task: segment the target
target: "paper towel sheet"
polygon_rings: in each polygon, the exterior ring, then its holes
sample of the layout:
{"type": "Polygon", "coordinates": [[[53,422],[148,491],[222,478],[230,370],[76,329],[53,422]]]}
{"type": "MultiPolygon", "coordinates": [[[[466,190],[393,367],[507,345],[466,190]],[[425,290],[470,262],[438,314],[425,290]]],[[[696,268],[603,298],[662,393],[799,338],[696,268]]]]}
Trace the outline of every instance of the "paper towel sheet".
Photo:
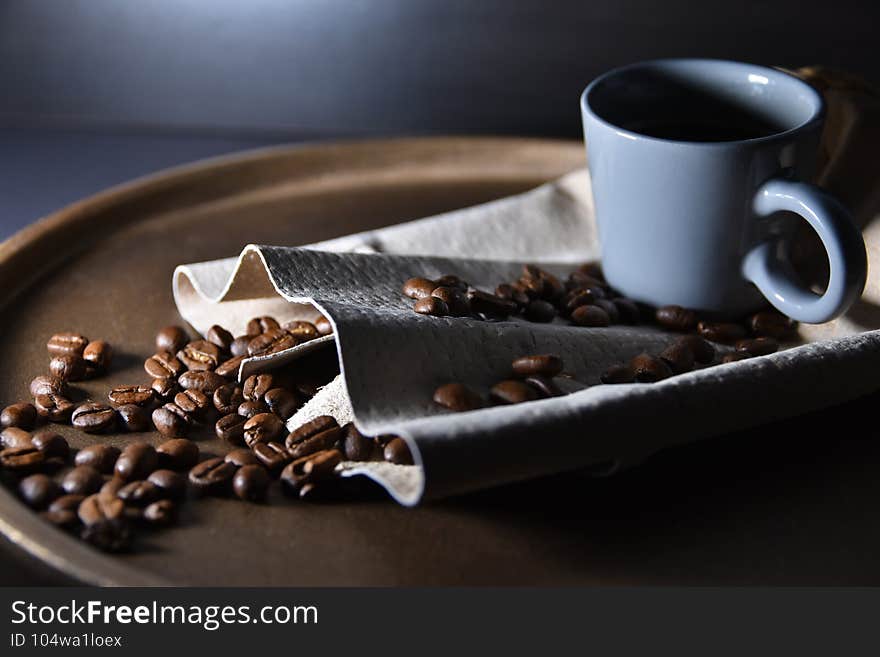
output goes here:
{"type": "MultiPolygon", "coordinates": [[[[291,428],[323,412],[354,423],[366,434],[398,433],[408,440],[416,460],[416,466],[344,463],[344,475],[365,474],[382,483],[397,501],[411,506],[426,497],[449,495],[560,471],[593,466],[602,471],[633,465],[662,448],[842,402],[878,387],[869,375],[880,363],[880,332],[864,332],[864,314],[801,330],[802,344],[769,356],[701,369],[654,384],[599,385],[600,372],[643,351],[657,352],[677,337],[648,326],[593,328],[531,323],[521,319],[499,322],[421,316],[412,311],[412,301],[400,293],[401,282],[412,276],[436,277],[453,272],[480,289],[492,290],[501,281],[517,279],[523,262],[539,262],[551,272],[566,275],[574,264],[599,257],[588,172],[583,169],[527,193],[467,209],[301,248],[248,245],[239,258],[182,266],[174,273],[174,294],[181,315],[201,333],[216,322],[239,334],[250,317],[269,313],[283,320],[316,317],[316,308],[331,319],[340,362],[341,375],[288,421],[291,428]],[[482,392],[509,375],[510,361],[519,355],[547,352],[561,354],[579,390],[563,397],[455,414],[436,407],[430,398],[441,383],[459,380],[482,392]]],[[[272,358],[288,361],[316,345],[306,345],[272,358]]],[[[244,363],[242,374],[267,364],[244,363]]]]}

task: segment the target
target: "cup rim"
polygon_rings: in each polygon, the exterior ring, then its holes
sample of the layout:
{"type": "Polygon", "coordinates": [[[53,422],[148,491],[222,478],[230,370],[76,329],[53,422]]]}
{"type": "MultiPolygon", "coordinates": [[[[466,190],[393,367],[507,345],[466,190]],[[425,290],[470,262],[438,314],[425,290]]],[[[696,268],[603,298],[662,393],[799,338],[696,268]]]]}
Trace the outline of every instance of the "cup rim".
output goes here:
{"type": "Polygon", "coordinates": [[[713,58],[661,58],[636,62],[609,70],[595,78],[585,87],[580,98],[581,112],[618,134],[633,140],[644,140],[662,144],[704,148],[741,147],[787,139],[819,124],[825,119],[826,105],[822,94],[803,80],[783,70],[763,65],[737,61],[713,58]],[[768,135],[746,139],[719,141],[695,141],[655,137],[630,130],[611,122],[598,114],[589,104],[589,95],[602,82],[612,77],[631,70],[665,64],[684,64],[697,63],[728,66],[742,69],[778,79],[784,79],[786,83],[801,87],[815,101],[814,110],[811,116],[791,128],[768,135]]]}

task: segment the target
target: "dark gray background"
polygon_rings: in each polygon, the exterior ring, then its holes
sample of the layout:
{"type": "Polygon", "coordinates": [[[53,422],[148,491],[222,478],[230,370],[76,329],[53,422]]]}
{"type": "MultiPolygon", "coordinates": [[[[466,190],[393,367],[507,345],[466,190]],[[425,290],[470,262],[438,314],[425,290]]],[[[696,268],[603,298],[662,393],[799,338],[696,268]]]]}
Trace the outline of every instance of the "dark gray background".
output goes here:
{"type": "Polygon", "coordinates": [[[876,48],[877,0],[731,2],[726,0],[312,0],[153,0],[144,3],[109,0],[2,0],[0,8],[0,238],[53,209],[109,185],[176,163],[264,144],[348,136],[438,133],[488,133],[578,137],[577,96],[587,81],[603,70],[639,59],[668,56],[713,56],[789,66],[818,63],[846,68],[875,79],[880,75],[880,54],[876,48]]]}
{"type": "MultiPolygon", "coordinates": [[[[669,56],[711,56],[794,67],[817,63],[844,68],[877,80],[880,72],[876,35],[880,6],[875,0],[736,2],[717,0],[329,0],[152,0],[143,3],[114,0],[0,0],[0,240],[46,213],[103,188],[173,164],[266,144],[356,136],[450,133],[480,133],[579,137],[578,93],[591,78],[606,69],[640,59],[669,56]]],[[[0,583],[53,581],[39,569],[0,558],[0,583]]]]}

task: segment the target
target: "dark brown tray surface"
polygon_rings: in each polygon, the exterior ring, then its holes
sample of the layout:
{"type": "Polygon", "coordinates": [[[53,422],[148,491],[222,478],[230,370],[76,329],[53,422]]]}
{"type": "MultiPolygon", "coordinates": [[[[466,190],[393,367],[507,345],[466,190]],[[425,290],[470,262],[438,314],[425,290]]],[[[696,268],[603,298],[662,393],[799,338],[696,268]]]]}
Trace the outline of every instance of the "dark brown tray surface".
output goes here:
{"type": "MultiPolygon", "coordinates": [[[[311,505],[277,499],[263,507],[217,498],[187,504],[180,527],[139,536],[138,548],[130,555],[108,557],[43,523],[4,489],[0,494],[0,530],[17,545],[55,569],[83,582],[107,584],[287,585],[574,584],[633,583],[833,583],[878,584],[880,532],[874,518],[880,483],[871,466],[880,456],[878,442],[841,431],[860,419],[867,423],[871,399],[840,408],[661,454],[638,469],[605,480],[570,474],[506,487],[409,510],[377,495],[361,502],[311,505]],[[809,428],[821,428],[823,436],[809,437],[809,428]]],[[[65,209],[0,245],[0,358],[5,372],[0,381],[0,400],[5,404],[26,397],[29,379],[46,369],[45,339],[56,330],[74,330],[111,341],[120,351],[111,376],[81,385],[84,392],[100,398],[111,385],[143,381],[142,360],[150,353],[156,327],[178,321],[170,290],[171,272],[176,264],[236,255],[245,243],[301,244],[470,205],[530,188],[583,164],[582,146],[578,143],[511,139],[454,139],[442,138],[273,149],[187,167],[118,188],[65,209]]],[[[76,447],[95,440],[68,429],[65,433],[76,447]]],[[[215,440],[204,440],[202,452],[225,451],[215,440]]],[[[133,440],[132,435],[108,438],[118,445],[133,440]]]]}

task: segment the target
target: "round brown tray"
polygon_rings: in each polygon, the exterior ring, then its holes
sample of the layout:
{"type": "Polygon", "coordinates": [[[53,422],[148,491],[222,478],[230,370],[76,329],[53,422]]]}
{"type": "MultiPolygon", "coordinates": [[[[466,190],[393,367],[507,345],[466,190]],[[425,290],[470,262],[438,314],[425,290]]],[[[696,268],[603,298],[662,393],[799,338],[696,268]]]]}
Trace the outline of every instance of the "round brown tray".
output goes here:
{"type": "MultiPolygon", "coordinates": [[[[874,404],[869,401],[661,454],[644,466],[605,480],[569,474],[516,485],[407,510],[376,494],[356,503],[302,504],[276,497],[268,506],[214,498],[187,504],[179,527],[141,535],[132,554],[107,556],[44,523],[6,490],[0,488],[0,531],[22,549],[74,580],[99,584],[288,585],[404,585],[658,583],[880,583],[876,557],[880,536],[874,517],[880,479],[863,464],[880,462],[880,441],[838,435],[842,421],[868,422],[874,404]],[[825,435],[810,438],[811,427],[825,435]]],[[[145,381],[141,362],[152,350],[155,328],[179,320],[170,293],[171,274],[176,264],[237,255],[244,243],[301,244],[470,205],[530,188],[584,164],[580,143],[510,139],[446,138],[369,142],[265,150],[181,168],[114,189],[66,208],[0,244],[0,363],[0,401],[5,404],[26,397],[29,379],[46,370],[45,339],[56,330],[72,330],[111,341],[119,350],[111,375],[82,385],[82,394],[103,397],[110,385],[145,381]]],[[[96,440],[62,427],[74,447],[96,440]]],[[[202,441],[203,452],[222,451],[213,439],[202,441]]],[[[128,435],[106,438],[119,446],[139,437],[128,435]]]]}

